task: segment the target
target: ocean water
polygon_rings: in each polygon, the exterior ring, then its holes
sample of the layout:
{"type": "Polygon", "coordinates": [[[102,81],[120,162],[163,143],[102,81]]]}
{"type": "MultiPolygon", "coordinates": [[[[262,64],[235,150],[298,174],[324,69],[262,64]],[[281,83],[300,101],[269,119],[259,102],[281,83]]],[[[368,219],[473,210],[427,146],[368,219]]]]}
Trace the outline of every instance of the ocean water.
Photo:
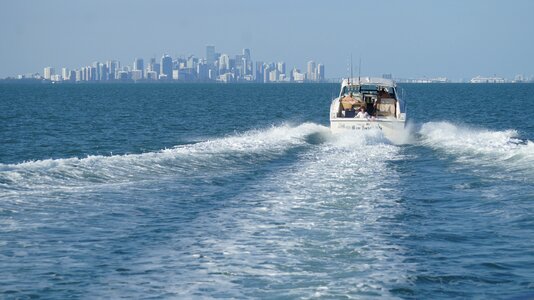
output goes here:
{"type": "Polygon", "coordinates": [[[0,85],[0,298],[8,299],[225,298],[297,299],[370,298],[403,299],[529,299],[534,291],[534,84],[488,84],[404,85],[410,120],[410,136],[402,143],[391,143],[378,132],[368,131],[350,136],[331,136],[327,122],[330,99],[338,92],[338,84],[239,85],[187,85],[0,85]]]}

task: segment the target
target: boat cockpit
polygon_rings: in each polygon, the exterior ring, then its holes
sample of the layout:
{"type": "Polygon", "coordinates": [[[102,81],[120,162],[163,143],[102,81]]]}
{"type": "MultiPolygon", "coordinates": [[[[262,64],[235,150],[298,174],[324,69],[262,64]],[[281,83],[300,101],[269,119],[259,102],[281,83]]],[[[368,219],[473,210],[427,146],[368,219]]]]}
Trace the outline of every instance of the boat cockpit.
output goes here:
{"type": "Polygon", "coordinates": [[[339,98],[339,107],[337,117],[342,118],[395,118],[399,115],[398,109],[396,92],[393,86],[377,84],[357,84],[349,83],[343,86],[339,98]]]}

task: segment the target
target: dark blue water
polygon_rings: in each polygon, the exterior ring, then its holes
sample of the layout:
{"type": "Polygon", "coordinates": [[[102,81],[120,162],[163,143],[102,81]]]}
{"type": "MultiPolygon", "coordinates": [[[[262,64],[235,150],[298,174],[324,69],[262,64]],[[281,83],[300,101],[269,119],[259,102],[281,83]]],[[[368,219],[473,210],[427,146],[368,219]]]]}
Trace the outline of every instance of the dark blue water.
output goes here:
{"type": "Polygon", "coordinates": [[[274,85],[131,85],[0,85],[0,298],[282,298],[308,298],[507,299],[534,294],[534,107],[534,85],[481,84],[405,85],[411,136],[402,144],[393,144],[376,131],[347,136],[331,136],[328,127],[328,108],[339,86],[330,84],[274,85]]]}

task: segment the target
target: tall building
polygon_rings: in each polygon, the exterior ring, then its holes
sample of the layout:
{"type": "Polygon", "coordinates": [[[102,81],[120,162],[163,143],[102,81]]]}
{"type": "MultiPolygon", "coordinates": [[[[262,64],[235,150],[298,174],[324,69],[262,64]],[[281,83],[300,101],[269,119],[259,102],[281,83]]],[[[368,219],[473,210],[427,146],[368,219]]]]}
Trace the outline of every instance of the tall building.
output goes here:
{"type": "Polygon", "coordinates": [[[77,73],[76,71],[72,70],[69,73],[69,78],[68,76],[70,82],[76,81],[77,73]]]}
{"type": "Polygon", "coordinates": [[[117,72],[119,71],[120,65],[118,61],[114,60],[108,60],[106,63],[107,70],[109,75],[108,74],[108,79],[111,80],[119,79],[117,77],[117,72]]]}
{"type": "Polygon", "coordinates": [[[216,59],[215,54],[215,47],[210,45],[211,46],[206,46],[206,56],[207,64],[210,66],[214,65],[216,59]]]}
{"type": "MultiPolygon", "coordinates": [[[[155,72],[156,74],[156,80],[159,75],[160,69],[160,64],[156,62],[156,58],[151,58],[150,61],[148,68],[148,71],[151,72],[155,72]]],[[[153,76],[152,74],[151,76],[153,76]]]]}
{"type": "Polygon", "coordinates": [[[160,78],[169,80],[172,79],[173,62],[171,57],[165,54],[166,55],[163,55],[161,59],[160,70],[160,78]],[[161,75],[166,75],[163,77],[161,77],[161,75]]]}
{"type": "Polygon", "coordinates": [[[201,81],[207,81],[209,78],[209,66],[208,66],[206,61],[205,60],[201,60],[200,63],[197,64],[196,72],[198,77],[197,78],[201,81]]]}
{"type": "Polygon", "coordinates": [[[90,81],[94,81],[97,80],[97,67],[93,66],[88,66],[89,72],[89,79],[90,81]]]}
{"type": "Polygon", "coordinates": [[[161,69],[161,64],[159,63],[155,63],[154,66],[154,71],[157,73],[158,77],[159,77],[161,69]]]}
{"type": "Polygon", "coordinates": [[[102,63],[98,63],[97,69],[98,69],[97,73],[99,77],[98,80],[104,81],[109,80],[109,73],[106,65],[102,63]]]}
{"type": "Polygon", "coordinates": [[[245,60],[244,55],[236,55],[234,61],[233,59],[233,63],[231,61],[231,65],[232,67],[233,64],[233,68],[231,67],[231,69],[232,69],[235,68],[235,74],[238,79],[241,79],[245,74],[245,60]]]}
{"type": "Polygon", "coordinates": [[[100,63],[96,61],[96,62],[93,63],[92,68],[92,80],[100,80],[101,78],[101,73],[100,75],[101,68],[99,67],[100,63]]]}
{"type": "Polygon", "coordinates": [[[304,82],[306,78],[305,79],[305,74],[300,72],[300,70],[295,67],[294,67],[291,73],[290,80],[293,82],[304,82]]]}
{"type": "Polygon", "coordinates": [[[148,66],[148,70],[151,71],[157,71],[154,68],[154,67],[156,63],[156,58],[151,58],[148,66]]]}
{"type": "Polygon", "coordinates": [[[181,79],[179,75],[180,75],[180,70],[176,69],[174,70],[173,71],[172,79],[174,80],[178,80],[181,79]]]}
{"type": "Polygon", "coordinates": [[[278,82],[280,78],[280,74],[278,69],[272,69],[269,73],[269,81],[272,82],[278,82]]]}
{"type": "Polygon", "coordinates": [[[263,82],[264,78],[263,73],[264,75],[264,65],[263,61],[256,61],[255,76],[256,82],[263,82]]]}
{"type": "Polygon", "coordinates": [[[219,74],[223,74],[230,70],[230,59],[228,55],[226,54],[221,54],[220,58],[219,59],[219,74]]]}
{"type": "Polygon", "coordinates": [[[68,68],[64,68],[66,67],[62,68],[62,73],[61,75],[63,80],[69,80],[70,76],[70,72],[69,72],[68,68]]]}
{"type": "Polygon", "coordinates": [[[250,53],[250,49],[246,48],[244,49],[243,50],[243,56],[248,60],[252,59],[251,58],[250,53]]]}
{"type": "Polygon", "coordinates": [[[198,63],[198,57],[197,59],[194,55],[190,55],[187,60],[186,66],[187,68],[196,69],[196,67],[198,63]]]}
{"type": "Polygon", "coordinates": [[[243,75],[252,75],[253,67],[252,61],[251,58],[250,49],[246,48],[244,49],[243,50],[243,75]]]}
{"type": "Polygon", "coordinates": [[[309,61],[307,64],[307,74],[306,72],[307,80],[310,81],[315,81],[316,79],[316,75],[315,77],[316,71],[316,65],[314,61],[309,61]]]}
{"type": "Polygon", "coordinates": [[[145,78],[144,77],[144,62],[142,58],[137,58],[134,60],[134,64],[133,69],[135,71],[139,71],[141,72],[139,76],[139,74],[136,75],[141,77],[137,80],[145,78]]]}
{"type": "Polygon", "coordinates": [[[269,65],[264,65],[263,70],[263,82],[266,83],[270,82],[270,73],[272,69],[269,65]]]}
{"type": "Polygon", "coordinates": [[[81,68],[80,70],[76,70],[75,73],[75,79],[78,83],[78,81],[83,81],[83,71],[81,68]]]}
{"type": "Polygon", "coordinates": [[[44,79],[51,80],[52,75],[55,75],[55,69],[51,67],[45,67],[44,69],[44,73],[43,75],[44,79]]]}
{"type": "Polygon", "coordinates": [[[277,70],[278,70],[280,74],[286,74],[286,66],[285,62],[278,62],[277,65],[277,70]]]}
{"type": "Polygon", "coordinates": [[[321,82],[325,81],[325,73],[324,66],[323,64],[319,64],[317,65],[316,80],[321,82]]]}
{"type": "Polygon", "coordinates": [[[82,67],[81,70],[81,77],[80,81],[87,81],[88,76],[88,72],[86,67],[82,67]]]}

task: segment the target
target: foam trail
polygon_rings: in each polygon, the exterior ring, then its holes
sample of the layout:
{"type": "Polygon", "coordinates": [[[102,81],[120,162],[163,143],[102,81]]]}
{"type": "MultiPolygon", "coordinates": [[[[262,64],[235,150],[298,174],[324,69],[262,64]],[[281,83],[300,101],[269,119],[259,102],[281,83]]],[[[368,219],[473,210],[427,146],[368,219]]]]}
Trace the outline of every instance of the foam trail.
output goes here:
{"type": "MultiPolygon", "coordinates": [[[[289,295],[298,298],[310,298],[321,296],[332,298],[372,295],[393,297],[388,291],[396,285],[405,284],[407,277],[402,255],[405,250],[389,238],[397,229],[382,218],[389,220],[403,211],[398,201],[400,196],[399,177],[387,163],[392,160],[402,159],[399,147],[392,145],[378,132],[367,131],[348,136],[332,136],[324,143],[313,145],[300,155],[296,163],[249,186],[239,195],[227,200],[224,208],[198,217],[181,229],[167,247],[160,245],[144,254],[131,264],[142,270],[164,263],[168,268],[156,280],[166,287],[167,291],[180,296],[201,295],[208,298],[220,295],[227,297],[246,298],[261,292],[265,298],[283,298],[289,295]],[[268,291],[256,288],[270,286],[268,291]]],[[[132,289],[144,278],[131,278],[132,289]]],[[[112,278],[106,282],[117,281],[112,278]]]]}
{"type": "Polygon", "coordinates": [[[494,131],[486,129],[477,129],[445,122],[431,122],[423,124],[420,130],[423,145],[436,149],[442,150],[448,153],[456,156],[458,161],[472,164],[490,166],[497,166],[509,171],[518,171],[527,174],[534,175],[534,169],[531,167],[534,162],[534,143],[528,140],[526,141],[519,139],[517,131],[513,130],[494,131]]]}
{"type": "Polygon", "coordinates": [[[18,164],[0,164],[0,193],[11,191],[29,191],[46,190],[69,187],[81,187],[98,184],[122,183],[157,178],[162,175],[170,175],[183,174],[192,175],[204,173],[208,171],[215,173],[220,172],[227,172],[233,168],[276,157],[291,148],[306,144],[306,137],[312,134],[323,133],[329,131],[326,127],[311,123],[305,123],[298,126],[282,125],[263,130],[254,130],[226,137],[149,153],[105,156],[89,156],[85,158],[51,159],[26,162],[18,164]]]}

